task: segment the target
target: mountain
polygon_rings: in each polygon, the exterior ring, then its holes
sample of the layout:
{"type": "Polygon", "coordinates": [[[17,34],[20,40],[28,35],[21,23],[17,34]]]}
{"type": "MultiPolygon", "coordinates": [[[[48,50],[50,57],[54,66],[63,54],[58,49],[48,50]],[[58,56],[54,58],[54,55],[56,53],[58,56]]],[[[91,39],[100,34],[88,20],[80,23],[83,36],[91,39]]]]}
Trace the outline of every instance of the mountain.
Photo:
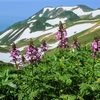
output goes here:
{"type": "Polygon", "coordinates": [[[82,45],[84,45],[91,42],[93,39],[95,33],[99,33],[100,29],[100,9],[95,10],[84,5],[79,5],[77,6],[68,6],[50,7],[46,7],[42,9],[35,14],[25,20],[18,22],[14,24],[8,28],[3,32],[0,32],[0,60],[5,62],[9,62],[11,60],[9,52],[10,47],[11,49],[11,45],[14,41],[15,42],[19,50],[23,51],[24,49],[28,44],[28,39],[33,38],[35,45],[38,46],[40,45],[42,40],[46,40],[46,41],[49,46],[49,50],[52,51],[51,49],[53,49],[57,47],[59,43],[60,42],[57,42],[55,38],[55,34],[58,30],[58,27],[59,21],[63,21],[62,22],[67,32],[67,36],[69,39],[69,41],[70,45],[73,41],[73,35],[76,36],[81,44],[82,45]],[[76,31],[76,35],[75,33],[76,31]]]}
{"type": "Polygon", "coordinates": [[[46,7],[42,9],[32,16],[27,19],[16,23],[11,26],[3,32],[1,33],[0,38],[0,43],[6,45],[4,44],[8,45],[12,44],[12,42],[18,43],[24,41],[25,41],[30,38],[34,38],[35,39],[43,35],[50,34],[54,34],[57,30],[57,26],[58,28],[59,21],[63,21],[61,22],[67,25],[67,27],[66,28],[70,26],[70,23],[74,23],[76,21],[85,20],[83,19],[88,20],[90,20],[98,18],[100,18],[100,11],[99,9],[95,10],[84,5],[80,5],[76,6],[67,6],[51,7],[46,7]]]}
{"type": "Polygon", "coordinates": [[[95,10],[85,5],[78,5],[79,9],[80,8],[85,12],[89,12],[95,10]]]}

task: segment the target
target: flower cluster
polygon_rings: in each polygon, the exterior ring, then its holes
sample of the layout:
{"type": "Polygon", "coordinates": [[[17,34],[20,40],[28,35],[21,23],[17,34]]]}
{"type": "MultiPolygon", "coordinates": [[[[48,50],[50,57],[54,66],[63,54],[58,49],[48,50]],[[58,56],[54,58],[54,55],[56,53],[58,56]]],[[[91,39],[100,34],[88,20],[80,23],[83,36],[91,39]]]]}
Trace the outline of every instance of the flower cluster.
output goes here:
{"type": "Polygon", "coordinates": [[[12,58],[11,62],[12,62],[17,66],[15,67],[19,70],[20,69],[18,61],[19,63],[21,59],[20,58],[20,52],[16,47],[15,42],[14,44],[13,42],[12,47],[10,51],[11,56],[12,58]]]}
{"type": "Polygon", "coordinates": [[[26,47],[26,56],[29,62],[29,64],[35,63],[41,60],[42,59],[42,55],[41,52],[39,52],[38,48],[34,46],[32,38],[31,40],[30,38],[29,45],[30,46],[26,47]]]}
{"type": "Polygon", "coordinates": [[[90,55],[93,56],[96,60],[98,57],[97,51],[98,52],[100,52],[100,38],[99,40],[98,35],[95,35],[94,40],[91,44],[91,48],[94,53],[90,55]]]}
{"type": "Polygon", "coordinates": [[[59,29],[57,33],[56,31],[56,40],[59,41],[60,41],[60,46],[58,47],[60,47],[64,50],[66,48],[68,48],[68,38],[65,36],[67,36],[67,32],[66,31],[63,27],[63,25],[61,21],[60,21],[59,25],[59,29]]]}
{"type": "Polygon", "coordinates": [[[67,33],[65,29],[59,29],[57,33],[56,34],[56,40],[59,41],[63,39],[63,38],[67,36],[67,33]]]}
{"type": "Polygon", "coordinates": [[[94,41],[91,43],[91,47],[93,52],[97,52],[96,51],[100,52],[100,39],[99,41],[98,37],[95,37],[94,41]]]}
{"type": "Polygon", "coordinates": [[[72,39],[74,40],[73,45],[74,48],[79,49],[80,47],[80,45],[77,39],[77,38],[72,39]]]}
{"type": "Polygon", "coordinates": [[[40,47],[42,53],[43,52],[48,51],[48,46],[45,41],[44,39],[40,47]]]}
{"type": "Polygon", "coordinates": [[[60,47],[64,50],[64,49],[69,47],[68,44],[68,38],[63,38],[61,41],[60,47]]]}
{"type": "Polygon", "coordinates": [[[21,65],[22,66],[25,66],[28,61],[30,65],[31,64],[39,62],[43,57],[43,53],[48,50],[48,46],[44,40],[39,49],[35,46],[34,46],[32,38],[29,40],[29,45],[25,48],[26,52],[25,55],[21,55],[20,52],[16,47],[15,43],[12,44],[12,49],[11,47],[10,53],[12,58],[11,63],[12,61],[15,65],[18,71],[19,70],[20,70],[21,65]]]}

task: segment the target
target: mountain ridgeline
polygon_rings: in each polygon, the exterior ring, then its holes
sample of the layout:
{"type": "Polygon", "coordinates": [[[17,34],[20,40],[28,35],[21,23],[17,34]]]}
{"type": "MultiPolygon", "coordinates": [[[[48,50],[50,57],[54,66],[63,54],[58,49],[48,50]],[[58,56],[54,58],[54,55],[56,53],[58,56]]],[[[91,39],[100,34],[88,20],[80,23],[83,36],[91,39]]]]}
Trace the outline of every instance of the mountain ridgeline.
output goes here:
{"type": "MultiPolygon", "coordinates": [[[[16,23],[8,28],[3,32],[1,33],[0,38],[0,44],[4,44],[9,45],[13,43],[11,42],[14,42],[19,43],[17,42],[23,41],[30,37],[31,35],[33,39],[34,38],[39,37],[39,35],[35,36],[34,33],[42,32],[46,32],[48,30],[52,29],[52,30],[56,27],[58,26],[59,22],[60,21],[68,26],[71,23],[82,20],[87,20],[100,19],[100,9],[95,10],[84,5],[79,5],[77,6],[67,6],[51,7],[46,7],[42,9],[35,14],[30,17],[27,19],[23,21],[21,21],[17,23],[16,23]]],[[[50,33],[52,32],[48,32],[46,33],[50,33]]]]}

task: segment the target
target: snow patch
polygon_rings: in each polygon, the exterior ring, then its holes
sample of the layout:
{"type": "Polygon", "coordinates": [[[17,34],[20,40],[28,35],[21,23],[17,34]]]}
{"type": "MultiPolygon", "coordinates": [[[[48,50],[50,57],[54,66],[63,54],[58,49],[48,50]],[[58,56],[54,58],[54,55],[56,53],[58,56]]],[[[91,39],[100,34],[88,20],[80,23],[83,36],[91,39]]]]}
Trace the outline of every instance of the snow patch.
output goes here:
{"type": "Polygon", "coordinates": [[[91,14],[93,18],[94,17],[98,15],[100,15],[100,10],[97,10],[88,12],[84,12],[81,8],[78,8],[72,11],[79,16],[87,15],[91,14]]]}
{"type": "Polygon", "coordinates": [[[85,12],[80,8],[78,8],[72,11],[79,16],[81,16],[91,14],[91,12],[85,12]]]}
{"type": "Polygon", "coordinates": [[[52,25],[55,25],[59,23],[60,20],[62,23],[66,22],[64,21],[68,19],[66,18],[54,18],[56,19],[52,19],[45,21],[48,23],[52,25]]]}
{"type": "Polygon", "coordinates": [[[36,20],[32,20],[27,22],[28,24],[31,23],[38,21],[36,20]]]}
{"type": "Polygon", "coordinates": [[[0,61],[6,62],[10,62],[11,59],[10,54],[11,53],[0,53],[0,61]]]}
{"type": "Polygon", "coordinates": [[[92,24],[93,23],[84,23],[86,24],[81,24],[75,25],[71,27],[70,27],[67,29],[66,30],[68,34],[67,37],[69,37],[75,34],[74,33],[74,32],[78,33],[90,28],[94,26],[96,23],[92,24]]]}
{"type": "Polygon", "coordinates": [[[33,27],[34,25],[31,23],[29,27],[33,27]]]}
{"type": "Polygon", "coordinates": [[[17,28],[16,30],[12,32],[9,36],[9,37],[16,34],[14,33],[18,31],[18,30],[17,28]]]}
{"type": "Polygon", "coordinates": [[[4,37],[6,35],[13,31],[13,29],[9,29],[11,30],[8,30],[1,35],[0,34],[0,39],[4,37]]]}
{"type": "Polygon", "coordinates": [[[50,18],[54,17],[52,16],[51,14],[50,18]]]}
{"type": "Polygon", "coordinates": [[[45,13],[46,10],[49,10],[50,11],[54,9],[55,8],[47,7],[43,9],[43,13],[45,13]]]}
{"type": "Polygon", "coordinates": [[[46,31],[47,30],[51,28],[53,27],[46,27],[46,31]]]}
{"type": "Polygon", "coordinates": [[[9,41],[17,35],[22,31],[25,29],[23,28],[20,30],[15,34],[14,33],[14,37],[13,35],[9,40],[9,41]]]}
{"type": "Polygon", "coordinates": [[[43,14],[40,14],[39,17],[42,17],[43,14]]]}
{"type": "Polygon", "coordinates": [[[61,6],[56,8],[57,9],[62,8],[64,10],[71,10],[77,7],[78,6],[71,6],[65,7],[67,6],[63,7],[65,6],[61,6]]]}
{"type": "Polygon", "coordinates": [[[32,19],[37,15],[34,15],[30,18],[32,19]]]}
{"type": "Polygon", "coordinates": [[[30,33],[30,29],[28,28],[26,28],[22,34],[18,39],[14,41],[16,43],[21,40],[24,39],[35,38],[45,34],[52,33],[53,35],[56,31],[57,33],[57,27],[46,31],[38,31],[30,33]]]}
{"type": "Polygon", "coordinates": [[[92,16],[94,17],[98,15],[100,15],[100,10],[94,10],[96,11],[92,11],[92,16]]]}

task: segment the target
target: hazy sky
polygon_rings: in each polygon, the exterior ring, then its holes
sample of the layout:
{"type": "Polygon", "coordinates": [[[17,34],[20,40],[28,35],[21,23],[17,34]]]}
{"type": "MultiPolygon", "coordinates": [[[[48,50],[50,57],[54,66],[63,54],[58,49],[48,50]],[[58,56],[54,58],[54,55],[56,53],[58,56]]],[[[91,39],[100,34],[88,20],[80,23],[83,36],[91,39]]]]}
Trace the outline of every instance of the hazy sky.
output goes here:
{"type": "Polygon", "coordinates": [[[0,0],[0,31],[2,31],[9,27],[10,26],[15,23],[26,19],[30,17],[36,13],[43,8],[49,6],[53,7],[62,6],[60,5],[65,6],[75,6],[81,4],[85,5],[94,9],[100,8],[100,0],[0,0]]]}
{"type": "Polygon", "coordinates": [[[86,5],[90,7],[95,9],[100,8],[100,0],[0,0],[0,16],[21,16],[19,17],[27,18],[33,15],[38,11],[42,9],[44,7],[49,6],[56,7],[61,5],[68,6],[75,6],[81,4],[86,5]]]}

